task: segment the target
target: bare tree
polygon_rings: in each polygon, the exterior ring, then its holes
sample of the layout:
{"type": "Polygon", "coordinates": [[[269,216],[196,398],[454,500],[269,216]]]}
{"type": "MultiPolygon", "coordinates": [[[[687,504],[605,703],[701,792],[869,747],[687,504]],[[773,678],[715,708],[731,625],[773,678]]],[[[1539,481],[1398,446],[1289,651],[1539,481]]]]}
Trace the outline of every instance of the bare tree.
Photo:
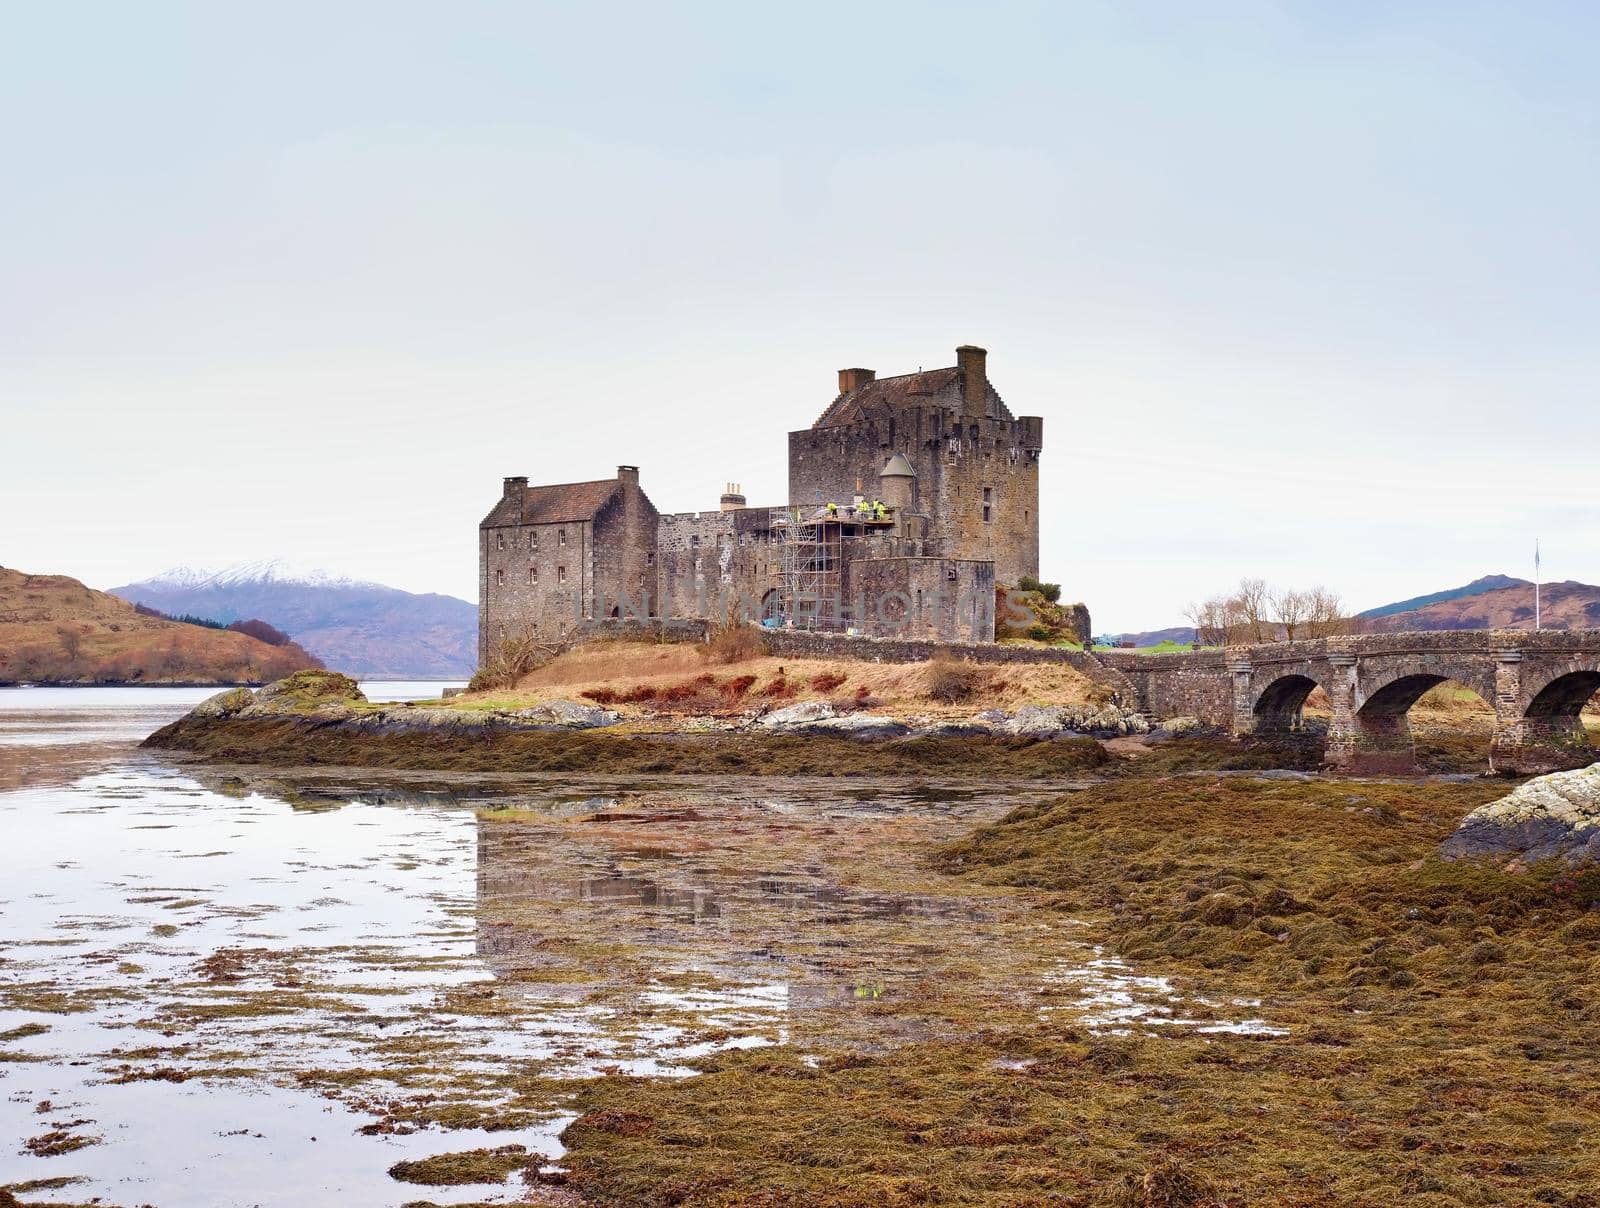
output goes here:
{"type": "Polygon", "coordinates": [[[1266,643],[1269,639],[1269,624],[1268,615],[1271,590],[1265,579],[1257,577],[1246,577],[1241,579],[1235,594],[1236,607],[1251,639],[1256,643],[1266,643]]]}
{"type": "Polygon", "coordinates": [[[537,640],[530,629],[523,627],[516,632],[502,638],[486,663],[478,668],[469,686],[473,691],[515,687],[521,678],[558,653],[557,648],[537,640]]]}
{"type": "Polygon", "coordinates": [[[1237,616],[1232,599],[1221,595],[1214,595],[1201,602],[1191,603],[1185,611],[1185,615],[1195,628],[1197,641],[1204,646],[1224,646],[1234,639],[1237,616]]]}
{"type": "Polygon", "coordinates": [[[1305,618],[1307,637],[1325,637],[1350,632],[1353,627],[1353,621],[1346,612],[1339,594],[1319,584],[1304,593],[1307,599],[1307,610],[1305,618]]]}
{"type": "Polygon", "coordinates": [[[67,626],[60,626],[57,631],[61,646],[69,662],[74,662],[78,659],[81,652],[82,635],[77,629],[67,626]]]}
{"type": "Polygon", "coordinates": [[[1312,593],[1295,589],[1283,589],[1272,592],[1270,600],[1274,622],[1281,627],[1285,641],[1293,642],[1304,624],[1309,618],[1312,593]]]}
{"type": "Polygon", "coordinates": [[[1197,640],[1204,645],[1260,644],[1330,636],[1350,631],[1354,624],[1344,611],[1339,594],[1320,585],[1309,589],[1279,589],[1256,577],[1245,577],[1232,594],[1216,595],[1189,605],[1184,614],[1196,630],[1197,640]]]}

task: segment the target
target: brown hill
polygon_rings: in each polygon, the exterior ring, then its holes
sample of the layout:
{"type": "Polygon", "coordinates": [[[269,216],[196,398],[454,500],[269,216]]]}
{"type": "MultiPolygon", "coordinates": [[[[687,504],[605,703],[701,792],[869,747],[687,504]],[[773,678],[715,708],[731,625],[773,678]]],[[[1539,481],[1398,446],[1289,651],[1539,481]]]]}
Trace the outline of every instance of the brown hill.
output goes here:
{"type": "MultiPolygon", "coordinates": [[[[1534,623],[1534,586],[1530,583],[1515,580],[1508,586],[1473,594],[1435,600],[1404,611],[1359,618],[1361,632],[1404,632],[1411,631],[1504,628],[1532,630],[1534,623]]],[[[1540,590],[1541,626],[1553,630],[1600,628],[1600,586],[1568,581],[1545,584],[1540,590]]]]}
{"type": "Polygon", "coordinates": [[[244,633],[189,624],[138,613],[130,602],[93,590],[65,575],[34,575],[0,567],[0,682],[69,683],[264,683],[320,663],[295,644],[270,645],[244,633]]]}

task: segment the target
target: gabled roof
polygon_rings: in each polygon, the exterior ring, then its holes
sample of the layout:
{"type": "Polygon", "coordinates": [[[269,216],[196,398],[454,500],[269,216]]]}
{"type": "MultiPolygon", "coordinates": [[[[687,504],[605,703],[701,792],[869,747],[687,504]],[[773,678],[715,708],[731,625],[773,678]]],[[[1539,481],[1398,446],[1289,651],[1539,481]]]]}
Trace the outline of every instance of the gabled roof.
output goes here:
{"type": "Polygon", "coordinates": [[[617,478],[586,482],[524,487],[521,515],[517,515],[514,501],[502,498],[483,523],[483,528],[513,524],[539,524],[592,519],[618,495],[623,485],[617,478]]]}
{"type": "MultiPolygon", "coordinates": [[[[851,423],[876,413],[886,413],[937,400],[960,406],[960,373],[957,365],[907,374],[875,379],[837,397],[812,426],[816,428],[826,428],[851,423]]],[[[988,385],[985,411],[990,415],[1008,420],[1013,418],[996,391],[988,385]]]]}

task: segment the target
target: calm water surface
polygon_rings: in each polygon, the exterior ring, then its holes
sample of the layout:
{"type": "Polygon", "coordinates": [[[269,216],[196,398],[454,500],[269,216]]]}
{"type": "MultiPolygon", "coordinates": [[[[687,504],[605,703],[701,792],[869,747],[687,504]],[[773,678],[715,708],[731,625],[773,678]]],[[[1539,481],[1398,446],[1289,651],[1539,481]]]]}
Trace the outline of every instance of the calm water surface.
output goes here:
{"type": "MultiPolygon", "coordinates": [[[[717,778],[644,779],[467,777],[203,767],[137,748],[138,741],[209,694],[207,689],[0,689],[0,1182],[39,1202],[217,1206],[520,1202],[545,1193],[521,1179],[477,1187],[412,1187],[389,1176],[395,1162],[483,1147],[522,1146],[532,1167],[559,1162],[576,1079],[612,1074],[686,1075],[691,1059],[724,1048],[787,1043],[810,1055],[841,1046],[878,1049],[948,1028],[949,1005],[1039,1018],[1067,1010],[1088,1026],[1272,1030],[1232,1003],[1191,998],[1102,956],[1073,921],[1039,916],[1021,895],[931,872],[917,852],[1064,787],[717,778]]],[[[366,684],[369,699],[422,699],[440,685],[366,684]]]]}

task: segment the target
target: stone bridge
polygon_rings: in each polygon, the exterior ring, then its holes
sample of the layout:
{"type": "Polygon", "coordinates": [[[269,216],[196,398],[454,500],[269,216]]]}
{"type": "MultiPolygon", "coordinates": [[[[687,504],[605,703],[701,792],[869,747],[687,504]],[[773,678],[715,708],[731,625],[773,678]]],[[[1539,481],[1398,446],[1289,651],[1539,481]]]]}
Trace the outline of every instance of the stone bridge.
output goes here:
{"type": "Polygon", "coordinates": [[[1239,735],[1291,733],[1302,729],[1302,710],[1310,693],[1320,686],[1331,704],[1326,760],[1330,766],[1360,772],[1415,771],[1416,763],[1407,713],[1431,687],[1450,679],[1471,688],[1494,709],[1494,728],[1490,759],[1493,769],[1527,773],[1585,764],[1600,756],[1589,745],[1579,714],[1600,687],[1600,630],[1526,632],[1493,630],[1374,634],[1158,656],[1119,654],[1102,657],[1133,683],[1141,709],[1158,718],[1192,714],[1239,735]]]}

